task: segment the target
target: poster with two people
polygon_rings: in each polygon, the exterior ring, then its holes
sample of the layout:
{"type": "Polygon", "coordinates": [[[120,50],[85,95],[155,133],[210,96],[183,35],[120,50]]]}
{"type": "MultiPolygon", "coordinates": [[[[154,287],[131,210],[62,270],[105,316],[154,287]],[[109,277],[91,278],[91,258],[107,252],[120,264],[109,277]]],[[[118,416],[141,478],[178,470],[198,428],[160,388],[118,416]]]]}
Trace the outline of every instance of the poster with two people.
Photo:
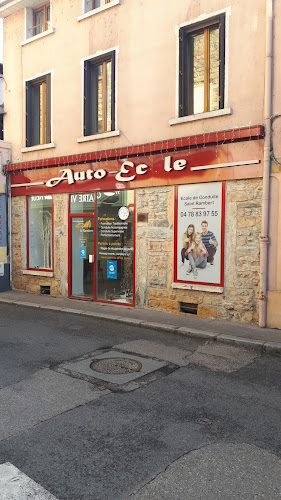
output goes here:
{"type": "Polygon", "coordinates": [[[224,203],[223,182],[208,183],[184,185],[178,187],[177,216],[177,240],[176,273],[176,281],[197,283],[211,285],[223,286],[224,224],[224,203]]]}

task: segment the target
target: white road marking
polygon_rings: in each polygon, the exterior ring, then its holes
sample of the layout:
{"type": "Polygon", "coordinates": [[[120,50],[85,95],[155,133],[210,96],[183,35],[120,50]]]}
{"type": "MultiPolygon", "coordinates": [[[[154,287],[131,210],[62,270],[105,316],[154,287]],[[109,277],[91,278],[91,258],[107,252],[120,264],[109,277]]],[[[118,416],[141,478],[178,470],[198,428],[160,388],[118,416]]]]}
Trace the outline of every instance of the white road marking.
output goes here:
{"type": "Polygon", "coordinates": [[[55,497],[26,475],[9,462],[0,465],[0,500],[28,500],[32,499],[41,500],[57,500],[55,497]]]}

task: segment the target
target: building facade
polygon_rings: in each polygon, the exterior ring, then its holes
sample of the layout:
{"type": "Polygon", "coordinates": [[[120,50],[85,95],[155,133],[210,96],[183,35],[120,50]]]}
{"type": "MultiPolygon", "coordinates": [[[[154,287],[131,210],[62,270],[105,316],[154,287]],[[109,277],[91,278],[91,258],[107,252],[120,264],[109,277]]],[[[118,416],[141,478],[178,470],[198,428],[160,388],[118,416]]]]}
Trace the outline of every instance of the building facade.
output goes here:
{"type": "Polygon", "coordinates": [[[11,156],[11,145],[3,140],[0,140],[0,291],[8,290],[10,286],[10,247],[8,239],[8,227],[9,213],[8,196],[9,198],[8,186],[6,182],[6,175],[4,175],[4,165],[10,162],[11,156]]]}
{"type": "Polygon", "coordinates": [[[6,168],[11,189],[12,209],[11,235],[13,250],[13,287],[21,290],[163,310],[254,323],[259,323],[260,283],[260,241],[262,221],[264,156],[264,110],[267,1],[261,0],[238,1],[212,0],[191,1],[179,0],[171,6],[167,0],[152,3],[147,0],[76,1],[54,0],[45,4],[36,0],[5,1],[0,2],[0,15],[4,17],[4,62],[6,86],[5,97],[5,138],[12,142],[12,161],[6,168]]]}

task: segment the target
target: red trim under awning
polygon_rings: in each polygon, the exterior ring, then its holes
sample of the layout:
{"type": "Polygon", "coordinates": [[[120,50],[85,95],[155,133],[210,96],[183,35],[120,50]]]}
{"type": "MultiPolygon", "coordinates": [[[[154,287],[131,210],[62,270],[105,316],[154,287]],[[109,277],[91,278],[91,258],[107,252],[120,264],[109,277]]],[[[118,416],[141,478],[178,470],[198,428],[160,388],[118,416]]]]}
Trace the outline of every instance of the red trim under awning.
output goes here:
{"type": "Polygon", "coordinates": [[[256,126],[250,126],[202,134],[154,142],[133,146],[124,147],[71,155],[20,162],[4,165],[5,172],[51,167],[52,166],[63,166],[97,161],[143,156],[155,154],[163,152],[167,153],[173,151],[188,148],[192,148],[204,145],[221,144],[240,141],[255,140],[264,138],[264,128],[261,124],[256,126]]]}

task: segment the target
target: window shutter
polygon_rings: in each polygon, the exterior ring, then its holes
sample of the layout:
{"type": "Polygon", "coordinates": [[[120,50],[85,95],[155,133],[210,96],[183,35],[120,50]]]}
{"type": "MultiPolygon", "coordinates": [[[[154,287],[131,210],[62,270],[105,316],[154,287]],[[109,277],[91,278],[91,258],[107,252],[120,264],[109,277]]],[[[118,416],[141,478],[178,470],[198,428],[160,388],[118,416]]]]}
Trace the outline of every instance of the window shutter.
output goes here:
{"type": "Polygon", "coordinates": [[[225,84],[225,15],[221,15],[219,18],[219,55],[220,59],[219,74],[219,87],[220,91],[219,104],[219,108],[222,109],[224,108],[224,104],[225,84]]]}
{"type": "Polygon", "coordinates": [[[114,131],[115,129],[115,52],[113,52],[111,57],[111,130],[114,131]]]}
{"type": "Polygon", "coordinates": [[[46,76],[46,123],[46,143],[51,143],[51,75],[49,74],[47,75],[46,76]]]}
{"type": "Polygon", "coordinates": [[[84,136],[90,135],[90,107],[91,109],[90,102],[90,90],[91,70],[91,66],[89,61],[85,61],[84,64],[84,136]]]}
{"type": "Polygon", "coordinates": [[[32,101],[32,97],[31,92],[32,94],[31,82],[26,82],[25,86],[26,102],[26,137],[25,142],[27,147],[31,146],[32,140],[31,141],[32,135],[31,131],[32,125],[32,114],[31,109],[32,101]]]}
{"type": "Polygon", "coordinates": [[[185,45],[184,41],[185,37],[183,28],[182,27],[179,31],[179,108],[178,112],[179,116],[180,117],[184,116],[185,112],[184,108],[185,108],[184,84],[185,78],[184,79],[185,71],[185,45]]]}

